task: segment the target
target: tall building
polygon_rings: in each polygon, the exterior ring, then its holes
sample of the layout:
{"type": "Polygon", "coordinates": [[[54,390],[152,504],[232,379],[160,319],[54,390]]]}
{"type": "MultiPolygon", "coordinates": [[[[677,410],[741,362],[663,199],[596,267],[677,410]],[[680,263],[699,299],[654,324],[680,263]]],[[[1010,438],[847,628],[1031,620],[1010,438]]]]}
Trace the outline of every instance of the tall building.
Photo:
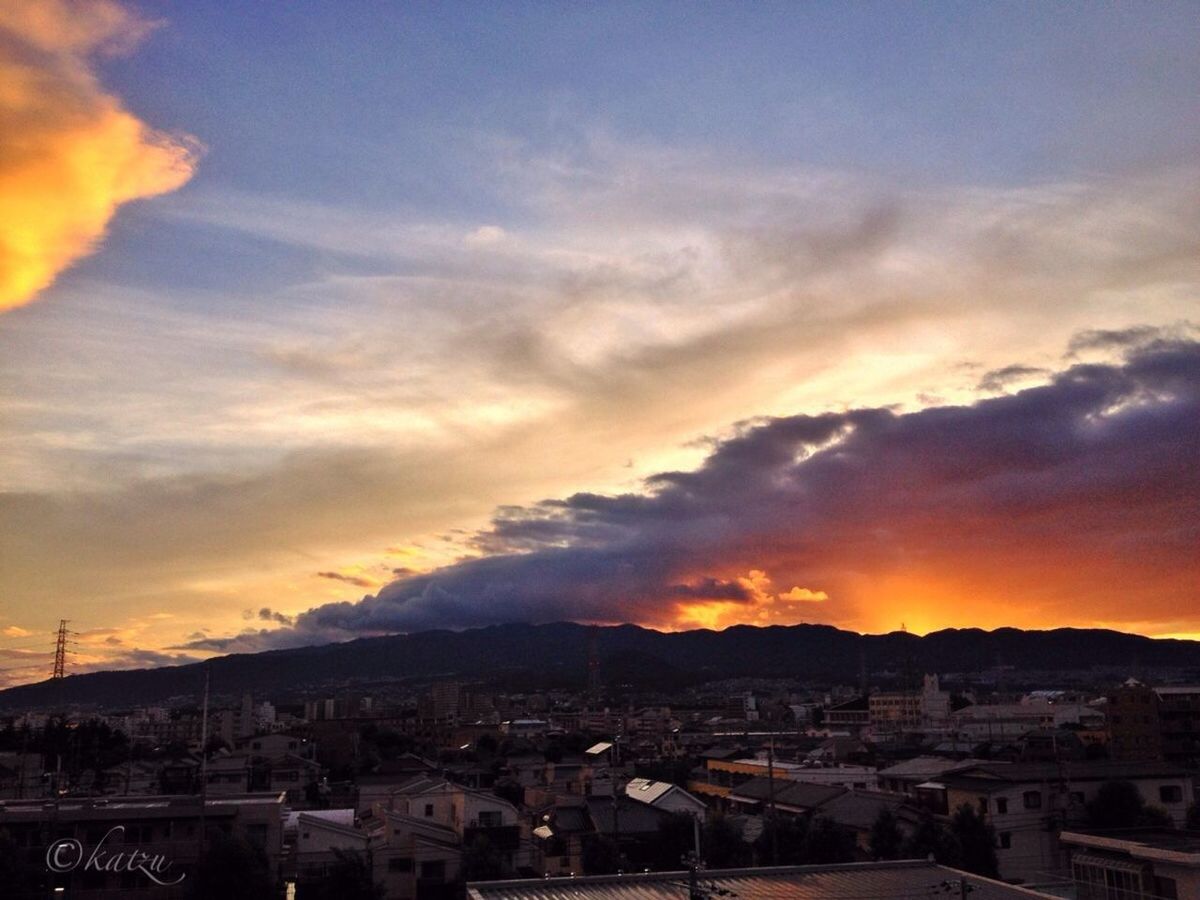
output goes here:
{"type": "Polygon", "coordinates": [[[1131,677],[1108,696],[1107,709],[1107,723],[1109,731],[1109,751],[1111,759],[1122,761],[1151,761],[1163,759],[1163,746],[1159,715],[1159,697],[1155,690],[1131,677]]]}
{"type": "Polygon", "coordinates": [[[1158,701],[1158,716],[1162,755],[1166,760],[1177,763],[1193,765],[1200,761],[1200,686],[1167,686],[1153,689],[1158,701]]]}

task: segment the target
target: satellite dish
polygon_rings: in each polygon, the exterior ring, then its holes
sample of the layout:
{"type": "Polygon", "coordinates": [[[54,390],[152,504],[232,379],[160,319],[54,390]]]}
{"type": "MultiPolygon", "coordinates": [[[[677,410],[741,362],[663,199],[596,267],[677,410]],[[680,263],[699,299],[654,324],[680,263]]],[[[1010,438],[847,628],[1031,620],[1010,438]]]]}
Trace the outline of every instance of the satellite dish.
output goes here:
{"type": "Polygon", "coordinates": [[[741,836],[742,840],[747,843],[755,843],[764,833],[764,824],[762,818],[750,818],[743,826],[741,836]]]}

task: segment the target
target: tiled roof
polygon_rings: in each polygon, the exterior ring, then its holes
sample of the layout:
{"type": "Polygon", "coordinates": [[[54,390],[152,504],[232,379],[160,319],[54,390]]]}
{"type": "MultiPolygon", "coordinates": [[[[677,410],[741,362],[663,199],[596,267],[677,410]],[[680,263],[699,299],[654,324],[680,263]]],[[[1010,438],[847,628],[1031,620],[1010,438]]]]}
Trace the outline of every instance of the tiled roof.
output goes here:
{"type": "MultiPolygon", "coordinates": [[[[617,826],[621,834],[627,835],[656,833],[664,820],[671,815],[655,807],[623,799],[619,804],[617,814],[617,826]]],[[[588,813],[598,832],[610,835],[614,833],[612,799],[604,797],[592,797],[587,800],[588,813]]]]}
{"type": "MultiPolygon", "coordinates": [[[[833,785],[822,785],[804,782],[775,779],[774,790],[775,803],[780,806],[808,809],[814,808],[847,791],[845,787],[833,785]]],[[[769,778],[754,778],[732,790],[730,795],[735,801],[741,799],[767,802],[770,794],[769,778]]]]}
{"type": "Polygon", "coordinates": [[[1057,763],[985,763],[942,776],[938,780],[947,783],[969,782],[973,785],[981,781],[993,784],[1068,780],[1089,781],[1127,780],[1141,778],[1174,778],[1190,776],[1189,772],[1176,765],[1160,762],[1092,761],[1088,760],[1057,763]]]}
{"type": "Polygon", "coordinates": [[[912,759],[905,760],[879,770],[878,775],[885,777],[903,777],[926,778],[943,774],[948,772],[970,768],[974,766],[995,764],[986,760],[976,759],[954,760],[941,757],[920,756],[912,759]]]}
{"type": "Polygon", "coordinates": [[[841,825],[861,830],[869,829],[873,824],[882,810],[887,809],[895,813],[905,805],[904,798],[896,795],[870,791],[848,791],[820,805],[819,814],[828,816],[841,825]]]}

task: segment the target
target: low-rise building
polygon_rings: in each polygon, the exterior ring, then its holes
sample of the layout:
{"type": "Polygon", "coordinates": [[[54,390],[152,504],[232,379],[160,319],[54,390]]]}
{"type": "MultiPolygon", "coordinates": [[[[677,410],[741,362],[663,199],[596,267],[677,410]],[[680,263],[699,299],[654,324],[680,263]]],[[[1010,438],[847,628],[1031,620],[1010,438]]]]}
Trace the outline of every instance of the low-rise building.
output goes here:
{"type": "Polygon", "coordinates": [[[1037,880],[1049,873],[1065,873],[1067,861],[1057,836],[1061,830],[1076,828],[1086,822],[1087,806],[1106,782],[1114,781],[1132,782],[1147,804],[1163,808],[1178,827],[1185,823],[1188,806],[1193,800],[1193,775],[1171,764],[1084,761],[1080,762],[985,764],[943,775],[916,787],[916,793],[924,804],[939,814],[949,816],[963,804],[976,809],[997,832],[999,872],[1006,880],[1037,880]]]}
{"type": "Polygon", "coordinates": [[[698,817],[702,822],[706,819],[707,808],[704,802],[676,784],[642,778],[634,778],[627,783],[624,794],[631,799],[673,813],[682,813],[698,817]]]}
{"type": "Polygon", "coordinates": [[[282,876],[284,794],[232,794],[202,801],[199,796],[141,796],[43,800],[9,800],[0,802],[0,832],[7,832],[26,862],[41,880],[42,896],[91,897],[104,900],[126,896],[185,897],[191,892],[203,840],[210,843],[230,836],[256,845],[266,857],[270,877],[280,884],[282,876]],[[142,866],[103,865],[118,854],[143,860],[142,866]]]}
{"type": "Polygon", "coordinates": [[[1060,834],[1060,840],[1070,853],[1070,871],[1078,900],[1107,900],[1111,898],[1146,898],[1150,900],[1200,900],[1200,836],[1193,832],[1156,829],[1136,829],[1126,832],[1093,833],[1065,831],[1060,834]]]}

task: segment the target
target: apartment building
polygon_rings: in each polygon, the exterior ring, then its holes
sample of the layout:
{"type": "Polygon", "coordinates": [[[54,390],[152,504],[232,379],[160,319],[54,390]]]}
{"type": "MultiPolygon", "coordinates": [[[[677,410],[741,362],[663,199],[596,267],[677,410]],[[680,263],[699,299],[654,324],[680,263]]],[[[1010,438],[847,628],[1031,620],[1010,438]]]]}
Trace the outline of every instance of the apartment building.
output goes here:
{"type": "Polygon", "coordinates": [[[985,764],[945,774],[916,787],[916,794],[924,805],[947,817],[964,804],[975,808],[996,831],[999,869],[1004,879],[1028,881],[1044,880],[1047,873],[1066,873],[1067,860],[1058,838],[1060,830],[1077,828],[1086,822],[1086,807],[1106,781],[1127,781],[1135,785],[1146,803],[1163,808],[1178,827],[1185,823],[1188,806],[1193,801],[1193,774],[1167,763],[1126,763],[1103,761],[1081,761],[1065,763],[1017,763],[985,764]]]}

